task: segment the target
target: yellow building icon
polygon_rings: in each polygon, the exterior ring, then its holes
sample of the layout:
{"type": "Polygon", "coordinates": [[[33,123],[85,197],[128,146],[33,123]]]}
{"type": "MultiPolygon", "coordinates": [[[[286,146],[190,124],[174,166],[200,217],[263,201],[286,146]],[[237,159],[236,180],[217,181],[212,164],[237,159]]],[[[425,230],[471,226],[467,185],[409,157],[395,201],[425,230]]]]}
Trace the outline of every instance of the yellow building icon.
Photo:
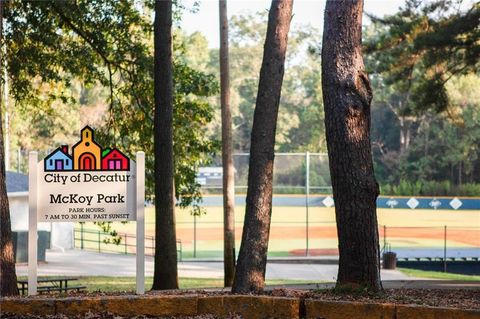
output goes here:
{"type": "Polygon", "coordinates": [[[101,170],[101,148],[94,140],[93,131],[88,125],[81,130],[81,139],[78,143],[73,146],[73,158],[74,170],[101,170]]]}

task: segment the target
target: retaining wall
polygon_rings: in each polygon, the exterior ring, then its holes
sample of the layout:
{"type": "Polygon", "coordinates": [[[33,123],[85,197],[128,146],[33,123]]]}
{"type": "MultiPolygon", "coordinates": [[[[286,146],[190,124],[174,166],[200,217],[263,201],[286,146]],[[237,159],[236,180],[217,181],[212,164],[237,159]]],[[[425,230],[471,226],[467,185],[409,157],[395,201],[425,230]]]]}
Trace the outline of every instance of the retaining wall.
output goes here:
{"type": "Polygon", "coordinates": [[[153,295],[139,296],[124,296],[84,297],[49,298],[45,297],[27,298],[5,298],[0,301],[0,313],[7,313],[20,315],[31,314],[41,316],[63,314],[68,316],[85,314],[89,312],[98,313],[107,312],[122,316],[144,315],[155,316],[192,316],[204,314],[212,314],[220,317],[236,313],[247,319],[266,318],[290,318],[347,319],[473,319],[480,319],[480,310],[469,310],[450,308],[440,308],[410,305],[381,304],[350,302],[326,301],[314,299],[242,295],[209,296],[195,295],[167,295],[157,296],[153,295]]]}

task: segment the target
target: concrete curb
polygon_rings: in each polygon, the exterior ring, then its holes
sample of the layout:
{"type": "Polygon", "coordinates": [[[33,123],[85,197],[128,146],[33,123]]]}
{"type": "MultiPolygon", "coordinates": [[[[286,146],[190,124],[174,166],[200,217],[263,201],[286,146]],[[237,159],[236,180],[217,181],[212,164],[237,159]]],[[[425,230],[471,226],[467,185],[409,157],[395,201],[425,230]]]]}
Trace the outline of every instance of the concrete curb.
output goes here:
{"type": "Polygon", "coordinates": [[[68,316],[86,314],[90,312],[99,313],[107,312],[122,316],[146,315],[153,316],[191,316],[205,314],[212,314],[219,317],[237,314],[245,318],[282,318],[365,319],[480,319],[480,310],[466,310],[454,308],[441,308],[410,305],[382,304],[334,301],[326,301],[313,299],[244,295],[207,296],[197,295],[152,295],[138,296],[123,296],[83,297],[49,298],[5,298],[0,301],[1,313],[21,315],[31,314],[41,316],[60,314],[68,316]]]}

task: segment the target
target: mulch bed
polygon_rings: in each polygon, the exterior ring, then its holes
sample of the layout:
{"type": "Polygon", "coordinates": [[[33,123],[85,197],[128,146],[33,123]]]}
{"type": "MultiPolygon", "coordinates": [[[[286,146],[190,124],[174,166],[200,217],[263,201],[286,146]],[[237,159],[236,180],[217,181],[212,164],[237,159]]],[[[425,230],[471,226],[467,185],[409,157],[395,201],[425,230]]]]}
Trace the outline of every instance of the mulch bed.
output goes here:
{"type": "Polygon", "coordinates": [[[362,294],[358,293],[337,293],[331,289],[327,290],[309,291],[282,289],[274,289],[271,293],[272,296],[296,297],[308,299],[316,299],[332,301],[346,301],[370,303],[383,303],[406,304],[411,304],[424,306],[457,308],[464,309],[480,309],[480,290],[468,289],[386,289],[381,293],[377,294],[369,293],[362,294]]]}
{"type": "Polygon", "coordinates": [[[243,319],[243,317],[237,315],[233,315],[228,317],[219,317],[211,315],[203,315],[184,317],[155,317],[143,316],[125,317],[112,314],[108,313],[102,313],[98,314],[89,313],[89,314],[74,317],[70,316],[62,315],[32,316],[34,315],[23,316],[7,314],[2,314],[1,318],[16,319],[45,319],[43,318],[52,319],[144,319],[148,318],[169,319],[219,319],[223,318],[230,319],[243,319]]]}
{"type": "MultiPolygon", "coordinates": [[[[277,288],[262,294],[277,297],[285,297],[309,299],[316,299],[328,301],[347,301],[369,303],[383,303],[406,304],[439,307],[447,307],[465,309],[480,310],[480,290],[464,289],[451,289],[446,290],[434,289],[386,289],[381,293],[377,294],[369,293],[338,293],[331,289],[311,291],[277,288]]],[[[226,291],[214,290],[174,290],[170,291],[152,291],[147,293],[147,295],[187,295],[208,296],[229,295],[230,293],[226,291]]],[[[50,297],[54,298],[71,297],[96,297],[109,296],[132,295],[132,292],[101,293],[103,292],[81,293],[71,292],[71,293],[59,295],[55,294],[26,297],[18,297],[21,298],[41,298],[50,297]]],[[[124,317],[107,313],[94,313],[76,317],[89,319],[106,318],[116,319],[131,318],[152,318],[147,316],[124,317]]],[[[20,316],[16,315],[2,314],[2,318],[41,318],[60,319],[73,318],[62,315],[48,316],[44,317],[36,316],[20,316]]],[[[219,317],[211,315],[200,315],[192,317],[160,317],[163,318],[184,318],[215,319],[219,317]]],[[[237,319],[242,317],[235,315],[226,318],[237,319]]]]}
{"type": "Polygon", "coordinates": [[[125,317],[112,314],[108,313],[104,313],[96,314],[90,313],[88,314],[74,317],[70,316],[62,315],[33,316],[33,315],[23,316],[7,314],[2,314],[2,318],[17,319],[45,319],[43,318],[52,319],[106,319],[144,319],[148,318],[169,319],[219,319],[223,318],[230,319],[243,319],[243,317],[237,315],[233,315],[228,317],[219,317],[211,315],[203,315],[184,317],[155,317],[143,316],[125,317]]]}

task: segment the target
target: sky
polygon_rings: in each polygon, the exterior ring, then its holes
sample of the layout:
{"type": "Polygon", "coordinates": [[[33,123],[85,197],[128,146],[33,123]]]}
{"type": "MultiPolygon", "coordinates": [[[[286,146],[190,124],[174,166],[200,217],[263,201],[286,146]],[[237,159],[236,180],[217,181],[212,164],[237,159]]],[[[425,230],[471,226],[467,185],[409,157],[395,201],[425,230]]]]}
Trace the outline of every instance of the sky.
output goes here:
{"type": "MultiPolygon", "coordinates": [[[[210,47],[218,47],[219,39],[219,33],[218,0],[201,0],[198,12],[194,13],[188,12],[184,13],[181,24],[181,27],[188,33],[199,31],[207,37],[210,47]]],[[[325,0],[294,0],[292,26],[309,24],[321,30],[323,29],[323,13],[325,6],[325,0]]],[[[227,6],[228,16],[237,15],[241,13],[251,13],[268,10],[271,0],[227,0],[227,6]]],[[[380,16],[397,12],[399,7],[404,4],[405,0],[365,0],[364,12],[380,16]]],[[[184,0],[183,2],[187,8],[193,8],[193,0],[184,0]]],[[[368,19],[364,19],[364,23],[368,23],[368,19]]]]}

